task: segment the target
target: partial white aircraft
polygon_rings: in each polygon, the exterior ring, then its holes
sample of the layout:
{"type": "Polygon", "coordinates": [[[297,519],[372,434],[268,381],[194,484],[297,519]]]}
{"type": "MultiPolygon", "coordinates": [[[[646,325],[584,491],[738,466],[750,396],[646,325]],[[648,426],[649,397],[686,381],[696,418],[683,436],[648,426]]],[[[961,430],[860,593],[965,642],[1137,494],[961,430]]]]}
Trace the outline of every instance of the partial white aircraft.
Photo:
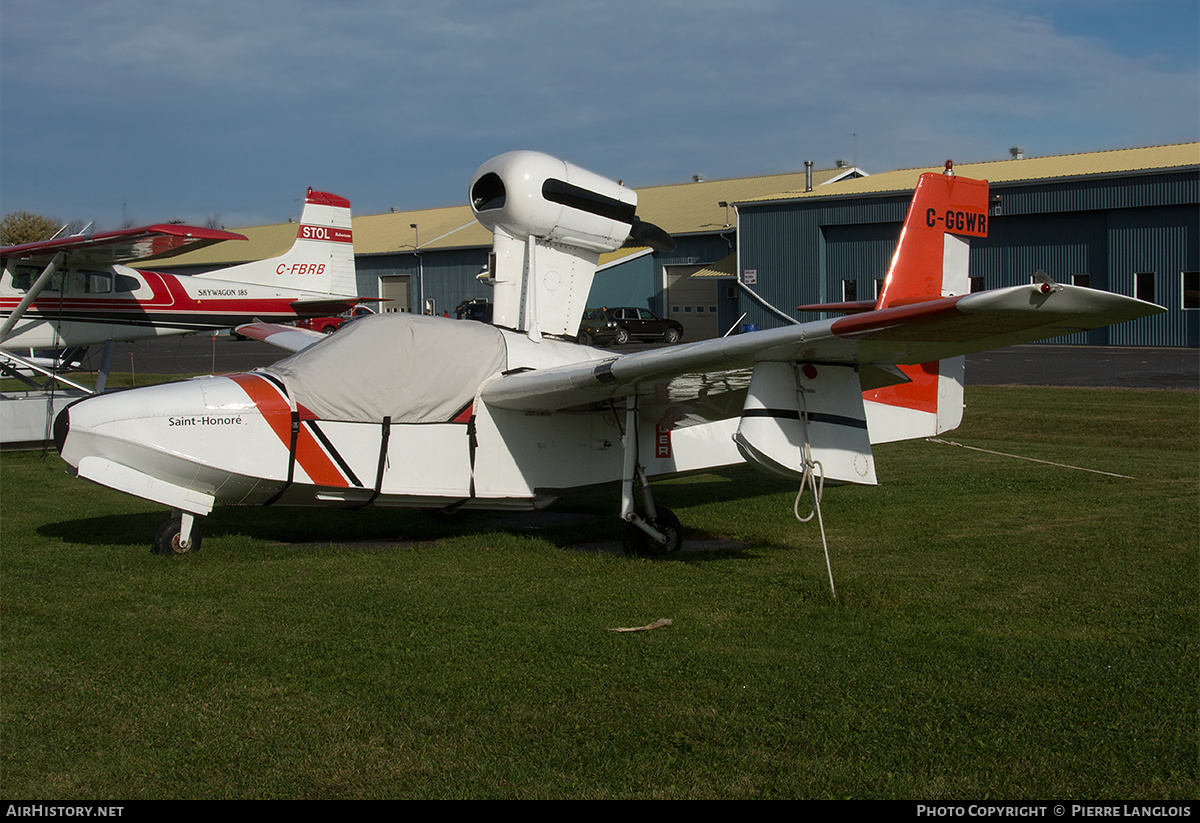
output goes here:
{"type": "Polygon", "coordinates": [[[81,400],[56,417],[56,446],[78,476],[175,509],[155,539],[155,552],[171,554],[197,550],[202,542],[197,520],[219,504],[500,509],[536,509],[571,491],[618,482],[626,550],[641,553],[675,552],[683,539],[678,517],[654,503],[648,479],[747,461],[767,471],[802,480],[876,484],[873,443],[933,436],[958,426],[963,412],[962,354],[1042,339],[1162,312],[1156,305],[1105,292],[1047,282],[969,294],[968,242],[987,233],[988,183],[946,173],[921,176],[883,290],[872,311],[623,356],[573,342],[600,254],[629,241],[667,249],[671,238],[636,217],[636,192],[565,162],[532,152],[514,152],[484,163],[469,184],[475,217],[493,231],[494,326],[404,314],[369,316],[328,337],[266,323],[238,329],[298,353],[260,370],[133,390],[81,400]]]}
{"type": "Polygon", "coordinates": [[[7,352],[40,348],[67,348],[226,328],[255,321],[284,322],[302,317],[336,314],[358,303],[349,202],[338,196],[309,189],[293,246],[282,256],[189,276],[162,273],[125,266],[122,261],[161,259],[223,240],[246,239],[243,235],[212,229],[166,224],[84,236],[75,236],[0,248],[0,348],[7,352]]]}
{"type": "Polygon", "coordinates": [[[281,256],[190,276],[127,267],[122,261],[138,260],[143,265],[223,240],[246,239],[243,235],[213,229],[167,224],[70,237],[0,248],[0,374],[19,379],[30,390],[0,393],[0,440],[6,448],[47,441],[52,417],[75,397],[104,391],[115,342],[230,328],[253,321],[287,322],[298,318],[336,314],[358,303],[349,202],[342,197],[309,189],[293,247],[281,256]],[[94,389],[66,377],[72,359],[89,346],[105,345],[94,389]],[[55,350],[53,357],[35,357],[35,349],[55,350]]]}

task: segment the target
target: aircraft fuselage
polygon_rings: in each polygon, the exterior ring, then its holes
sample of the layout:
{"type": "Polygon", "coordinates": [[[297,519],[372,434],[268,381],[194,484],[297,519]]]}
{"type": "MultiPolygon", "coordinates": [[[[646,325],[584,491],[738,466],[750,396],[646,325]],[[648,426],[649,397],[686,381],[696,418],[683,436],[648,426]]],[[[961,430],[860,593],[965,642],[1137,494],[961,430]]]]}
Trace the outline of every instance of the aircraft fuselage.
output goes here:
{"type": "MultiPolygon", "coordinates": [[[[89,398],[70,407],[55,423],[55,440],[62,455],[84,478],[201,516],[217,505],[292,505],[504,508],[540,508],[562,493],[622,479],[624,413],[608,407],[549,415],[492,407],[476,398],[453,413],[417,422],[330,419],[311,412],[269,371],[202,378],[89,398]]],[[[731,436],[737,418],[670,430],[648,419],[638,426],[638,452],[648,475],[672,474],[742,461],[731,436]]],[[[504,333],[511,363],[561,365],[566,359],[597,360],[608,356],[599,350],[548,340],[533,345],[524,335],[504,333]]],[[[449,353],[444,363],[423,362],[421,367],[453,378],[461,366],[449,353]]],[[[453,326],[470,322],[445,320],[453,326]]]]}
{"type": "MultiPolygon", "coordinates": [[[[293,305],[297,300],[329,297],[320,293],[250,283],[136,270],[122,265],[64,269],[27,309],[4,342],[5,348],[57,348],[95,345],[110,340],[125,341],[227,328],[254,321],[287,322],[306,315],[293,305]]],[[[11,315],[36,277],[40,268],[10,260],[0,280],[0,318],[11,315]]]]}

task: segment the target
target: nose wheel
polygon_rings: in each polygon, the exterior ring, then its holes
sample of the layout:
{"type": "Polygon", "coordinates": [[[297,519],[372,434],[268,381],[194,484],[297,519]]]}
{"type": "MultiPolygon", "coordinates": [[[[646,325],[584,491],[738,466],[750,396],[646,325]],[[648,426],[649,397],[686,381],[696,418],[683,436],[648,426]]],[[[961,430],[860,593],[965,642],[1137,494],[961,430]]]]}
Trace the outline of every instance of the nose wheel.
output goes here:
{"type": "Polygon", "coordinates": [[[198,552],[201,548],[202,536],[198,525],[190,513],[177,513],[159,527],[156,534],[152,552],[161,555],[173,556],[198,552]]]}

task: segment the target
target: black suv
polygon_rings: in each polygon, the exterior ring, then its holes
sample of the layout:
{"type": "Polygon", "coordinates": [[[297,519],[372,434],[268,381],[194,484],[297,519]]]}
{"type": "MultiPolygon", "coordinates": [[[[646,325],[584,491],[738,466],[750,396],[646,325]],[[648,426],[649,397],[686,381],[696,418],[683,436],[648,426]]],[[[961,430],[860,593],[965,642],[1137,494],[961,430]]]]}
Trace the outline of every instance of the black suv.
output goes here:
{"type": "Polygon", "coordinates": [[[591,345],[606,346],[612,343],[617,337],[619,329],[617,324],[609,312],[604,309],[586,309],[581,322],[577,336],[577,342],[583,345],[591,345]]]}
{"type": "Polygon", "coordinates": [[[648,340],[662,340],[670,344],[679,342],[683,336],[683,328],[681,324],[673,320],[661,318],[650,310],[642,308],[623,307],[609,310],[610,315],[616,322],[618,326],[615,343],[620,344],[628,343],[631,339],[648,340]]]}

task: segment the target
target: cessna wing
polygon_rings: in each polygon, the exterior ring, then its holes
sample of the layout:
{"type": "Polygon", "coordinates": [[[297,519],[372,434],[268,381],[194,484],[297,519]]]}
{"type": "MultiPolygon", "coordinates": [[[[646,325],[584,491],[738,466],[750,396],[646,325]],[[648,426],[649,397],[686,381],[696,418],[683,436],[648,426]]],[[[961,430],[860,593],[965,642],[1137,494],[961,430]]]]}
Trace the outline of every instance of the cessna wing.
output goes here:
{"type": "Polygon", "coordinates": [[[772,361],[852,366],[858,369],[865,390],[909,381],[892,367],[920,364],[996,348],[1042,340],[1166,311],[1157,305],[1106,292],[1074,286],[1047,288],[1030,285],[937,299],[921,303],[618,357],[603,361],[505,375],[484,386],[482,400],[499,407],[527,411],[555,411],[584,406],[634,394],[662,397],[664,383],[677,385],[666,393],[678,403],[689,399],[679,395],[681,378],[701,373],[751,369],[759,362],[772,361]]]}
{"type": "Polygon", "coordinates": [[[84,236],[73,236],[0,248],[0,256],[45,265],[62,251],[81,265],[106,265],[153,256],[160,259],[227,240],[246,240],[244,235],[221,230],[173,224],[158,224],[84,236]]]}

